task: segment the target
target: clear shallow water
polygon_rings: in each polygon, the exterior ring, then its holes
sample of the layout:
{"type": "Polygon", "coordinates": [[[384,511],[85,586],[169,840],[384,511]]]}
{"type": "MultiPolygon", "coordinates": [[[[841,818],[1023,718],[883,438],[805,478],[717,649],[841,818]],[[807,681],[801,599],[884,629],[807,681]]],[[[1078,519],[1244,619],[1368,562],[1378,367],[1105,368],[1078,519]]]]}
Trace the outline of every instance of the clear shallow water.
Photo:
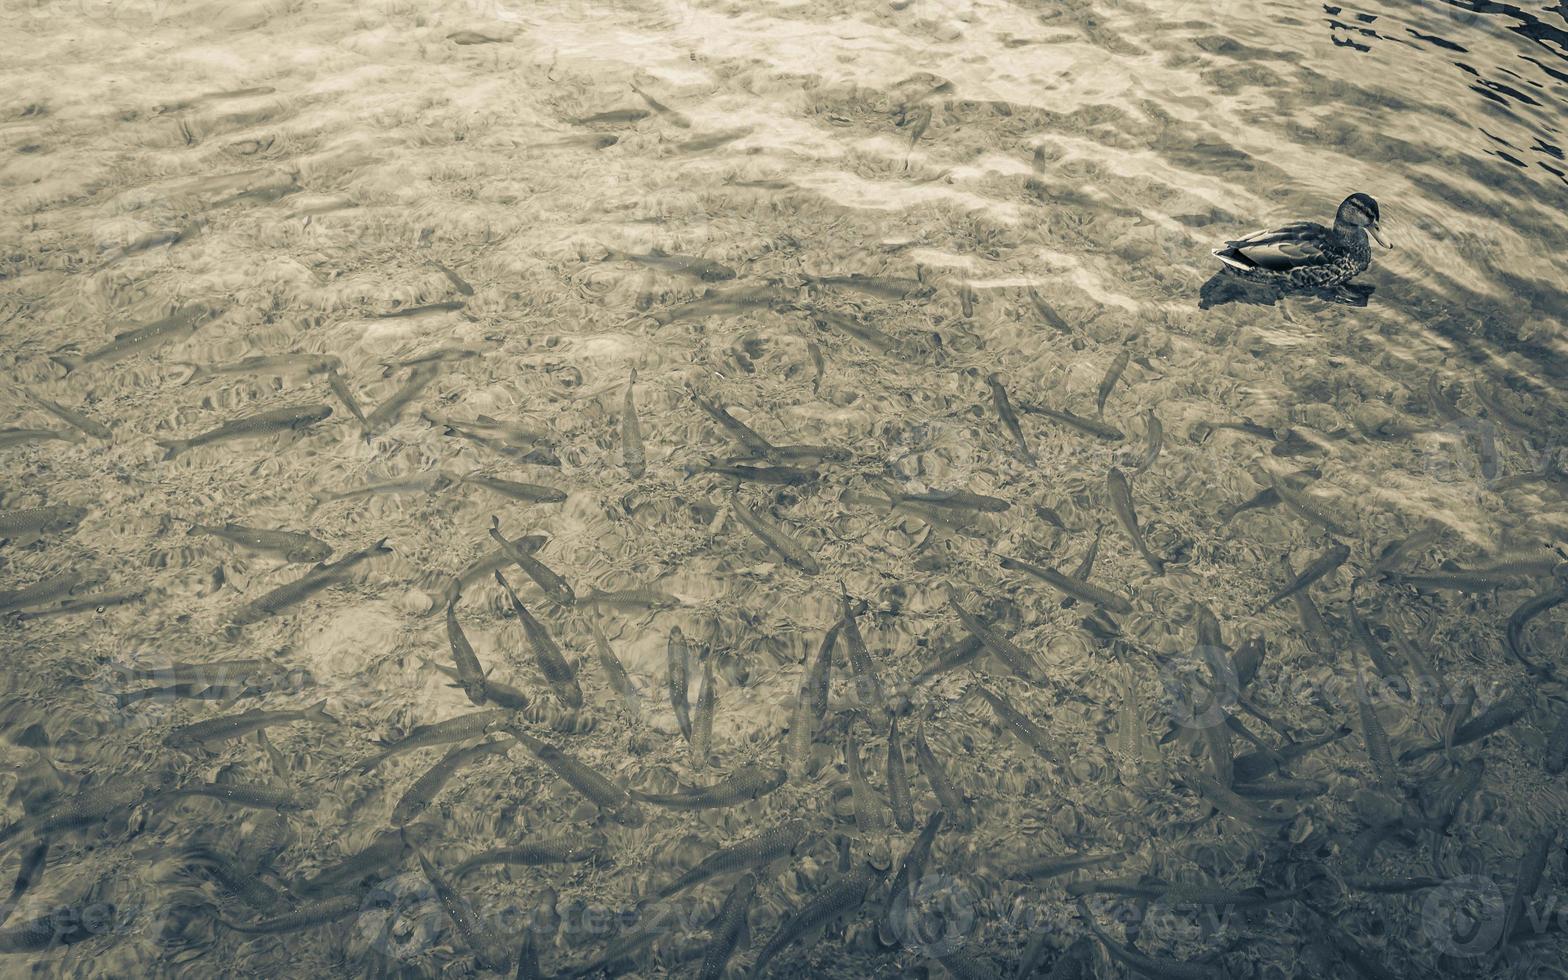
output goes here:
{"type": "MultiPolygon", "coordinates": [[[[16,973],[463,973],[475,958],[436,905],[412,853],[373,869],[360,911],[331,925],[254,938],[214,925],[205,903],[242,922],[300,905],[302,896],[259,910],[212,880],[192,852],[228,855],[279,889],[375,842],[405,791],[450,745],[355,771],[382,741],[474,709],[425,659],[451,662],[438,603],[452,576],[495,548],[486,529],[548,536],[540,556],[578,591],[656,586],[684,602],[663,612],[554,608],[515,566],[506,574],[577,667],[592,732],[549,737],[616,782],[651,793],[781,759],[802,668],[836,618],[839,581],[870,606],[859,622],[888,692],[900,692],[979,818],[936,837],[924,905],[947,912],[957,956],[1009,972],[1039,927],[1057,952],[1087,934],[1064,882],[1006,883],[995,865],[1054,853],[1126,851],[1113,873],[1286,889],[1314,875],[1438,876],[1446,888],[1384,897],[1315,884],[1312,898],[1393,975],[1476,975],[1492,965],[1450,932],[1452,908],[1512,893],[1526,844],[1563,820],[1562,780],[1543,769],[1562,690],[1529,677],[1504,646],[1504,622],[1524,600],[1552,589],[1546,547],[1566,536],[1561,482],[1526,479],[1557,460],[1562,405],[1564,20],[1558,10],[1501,5],[900,5],[188,6],[8,6],[4,277],[0,281],[9,428],[65,428],[23,392],[86,412],[114,436],[4,448],[3,507],[85,506],[79,526],[0,549],[6,590],[80,572],[79,596],[148,591],[143,601],[6,624],[8,818],[110,779],[271,783],[311,806],[282,816],[198,798],[148,800],[51,839],[44,870],[5,928],[62,907],[89,915],[61,949],[5,954],[16,973]],[[1480,711],[1520,687],[1528,712],[1487,740],[1399,766],[1397,795],[1428,811],[1472,758],[1487,768],[1435,857],[1426,837],[1355,851],[1385,809],[1347,678],[1370,669],[1347,616],[1353,579],[1359,615],[1413,639],[1415,657],[1379,632],[1407,677],[1429,662],[1451,692],[1476,684],[1480,711]],[[1212,811],[1201,744],[1166,736],[1178,674],[1154,655],[1192,659],[1200,602],[1216,615],[1226,647],[1267,637],[1250,703],[1295,737],[1354,729],[1290,770],[1324,786],[1283,829],[1212,811]],[[1375,255],[1366,309],[1306,299],[1197,308],[1219,241],[1292,219],[1325,220],[1352,189],[1377,197],[1396,250],[1375,255]],[[741,491],[821,563],[814,577],[782,564],[729,514],[727,481],[685,469],[740,450],[686,395],[689,384],[774,442],[848,449],[811,487],[741,491]],[[231,633],[237,610],[305,569],[185,532],[188,520],[309,531],[344,555],[387,541],[334,588],[231,633]],[[217,662],[240,657],[306,670],[260,700],[115,702],[114,663],[217,662]],[[192,374],[192,367],[297,351],[331,356],[367,414],[410,380],[401,361],[454,345],[485,353],[449,363],[370,441],[318,375],[192,374]],[[665,646],[675,626],[715,657],[718,697],[711,764],[695,770],[668,703],[665,646]],[[1104,524],[1091,581],[1129,599],[1120,646],[1098,644],[1053,589],[998,567],[997,554],[1076,569],[1104,524]],[[1431,519],[1444,531],[1397,563],[1405,571],[1529,558],[1533,570],[1500,594],[1421,590],[1373,574],[1380,553],[1431,519]],[[197,757],[164,745],[174,726],[251,709],[299,709],[323,697],[338,723],[271,727],[276,758],[249,736],[197,757]],[[1030,686],[990,656],[911,687],[932,652],[963,636],[945,589],[1036,658],[1048,682],[1030,686]],[[1013,401],[1093,415],[1100,381],[1122,349],[1131,359],[1104,405],[1116,444],[1025,415],[1030,467],[998,420],[986,378],[999,371],[1013,401]],[[321,403],[335,414],[301,433],[198,447],[165,462],[155,440],[188,437],[261,410],[321,403]],[[1167,573],[1155,577],[1111,516],[1105,472],[1139,465],[1151,409],[1166,433],[1160,458],[1131,483],[1139,521],[1167,573]],[[195,304],[217,311],[187,335],[65,374],[55,361],[195,304]],[[888,488],[987,493],[1011,509],[935,522],[865,502],[888,488]],[[1348,561],[1311,589],[1328,631],[1313,647],[1290,600],[1264,608],[1272,592],[1339,540],[1348,561]],[[1336,533],[1275,505],[1221,519],[1280,472],[1316,471],[1309,493],[1336,533]],[[431,423],[486,414],[543,434],[511,454],[431,423]],[[630,724],[593,652],[592,619],[643,691],[640,720],[630,724]],[[656,248],[724,263],[737,277],[716,283],[611,257],[656,248]],[[998,723],[976,680],[1026,713],[1055,746],[1048,763],[998,723]],[[623,464],[619,413],[632,368],[648,472],[632,480],[623,464]],[[523,505],[456,478],[474,472],[562,488],[565,502],[523,505]],[[765,288],[772,305],[680,317],[705,290],[765,288]],[[814,322],[808,309],[860,318],[892,341],[885,350],[814,322]],[[312,496],[440,472],[415,491],[336,500],[312,496]],[[1524,422],[1510,424],[1476,400],[1474,381],[1493,386],[1524,422]],[[870,290],[808,281],[856,274],[921,282],[870,290]],[[1464,415],[1445,419],[1428,394],[1434,376],[1464,415]]],[[[507,842],[605,835],[597,862],[473,873],[458,886],[513,949],[529,923],[552,973],[601,956],[611,923],[708,851],[803,814],[821,837],[762,876],[750,917],[758,945],[838,874],[837,835],[856,864],[901,857],[915,836],[849,822],[841,713],[857,706],[841,641],[817,773],[738,807],[609,822],[520,747],[462,770],[436,799],[425,853],[440,870],[507,842]]],[[[1344,973],[1346,942],[1294,902],[1202,932],[1193,913],[1139,917],[1139,950],[1247,977],[1344,973]]],[[[840,927],[780,955],[776,974],[865,976],[966,968],[945,945],[876,932],[880,895],[840,927]]],[[[500,588],[480,574],[463,591],[459,620],[484,667],[547,706],[552,699],[500,588]]],[[[729,877],[690,891],[636,972],[690,972],[729,877]]],[[[1431,695],[1378,700],[1376,719],[1400,751],[1436,738],[1447,706],[1431,695]]],[[[1547,934],[1506,953],[1523,975],[1553,976],[1562,941],[1547,934]]],[[[857,727],[872,785],[885,790],[885,728],[857,727]]],[[[1527,631],[1537,661],[1561,659],[1561,610],[1527,631]]],[[[906,745],[919,819],[938,805],[906,745]]],[[[1564,880],[1558,845],[1536,899],[1543,908],[1564,880]]],[[[10,874],[37,837],[18,835],[0,873],[10,874]]],[[[1284,735],[1241,715],[1272,746],[1284,735]]],[[[1095,975],[1123,970],[1098,950],[1095,975]]],[[[1113,909],[1096,920],[1124,942],[1113,909]]]]}

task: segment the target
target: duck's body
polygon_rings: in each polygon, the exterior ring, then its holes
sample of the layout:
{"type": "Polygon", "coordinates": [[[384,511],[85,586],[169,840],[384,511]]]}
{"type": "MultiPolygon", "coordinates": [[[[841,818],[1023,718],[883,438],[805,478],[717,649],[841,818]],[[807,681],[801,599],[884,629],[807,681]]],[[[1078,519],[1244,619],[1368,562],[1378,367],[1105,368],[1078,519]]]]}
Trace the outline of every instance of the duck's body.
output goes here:
{"type": "Polygon", "coordinates": [[[1297,222],[1226,243],[1224,248],[1214,250],[1213,254],[1226,264],[1227,270],[1247,280],[1291,290],[1333,290],[1368,269],[1371,257],[1368,233],[1385,247],[1390,247],[1378,232],[1379,211],[1377,203],[1368,195],[1356,193],[1345,199],[1339,207],[1333,228],[1310,222],[1297,222]]]}

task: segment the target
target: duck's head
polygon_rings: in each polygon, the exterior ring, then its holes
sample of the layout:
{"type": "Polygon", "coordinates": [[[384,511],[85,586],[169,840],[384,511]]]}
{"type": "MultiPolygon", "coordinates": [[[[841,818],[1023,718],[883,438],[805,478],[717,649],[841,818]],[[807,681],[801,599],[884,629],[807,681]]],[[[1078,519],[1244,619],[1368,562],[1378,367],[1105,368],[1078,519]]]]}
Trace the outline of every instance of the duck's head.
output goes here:
{"type": "Polygon", "coordinates": [[[1380,217],[1379,206],[1373,198],[1366,194],[1358,192],[1347,197],[1339,207],[1335,222],[1337,228],[1357,228],[1364,229],[1381,245],[1386,248],[1392,248],[1391,244],[1381,236],[1379,223],[1380,217]]]}

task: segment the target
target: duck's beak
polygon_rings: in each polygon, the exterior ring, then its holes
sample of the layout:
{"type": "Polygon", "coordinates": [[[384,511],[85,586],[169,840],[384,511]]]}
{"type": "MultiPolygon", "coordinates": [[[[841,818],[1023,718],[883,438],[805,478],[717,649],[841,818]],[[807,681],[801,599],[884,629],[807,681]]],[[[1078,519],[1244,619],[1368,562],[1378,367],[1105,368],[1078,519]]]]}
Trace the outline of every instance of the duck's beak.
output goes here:
{"type": "Polygon", "coordinates": [[[1367,226],[1370,234],[1382,247],[1392,250],[1393,246],[1381,235],[1378,223],[1375,222],[1367,226]]]}

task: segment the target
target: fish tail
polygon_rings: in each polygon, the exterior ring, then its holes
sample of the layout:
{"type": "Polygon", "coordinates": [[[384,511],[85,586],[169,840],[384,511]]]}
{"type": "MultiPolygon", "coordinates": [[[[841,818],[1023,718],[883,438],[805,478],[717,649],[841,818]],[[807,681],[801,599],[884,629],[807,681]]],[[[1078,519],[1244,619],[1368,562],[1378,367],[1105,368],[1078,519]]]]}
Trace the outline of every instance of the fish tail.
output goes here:
{"type": "Polygon", "coordinates": [[[80,358],[65,356],[55,355],[49,359],[63,367],[68,375],[82,366],[83,362],[80,358]]]}
{"type": "Polygon", "coordinates": [[[166,461],[172,459],[190,447],[189,440],[155,440],[156,443],[166,451],[162,459],[166,461]]]}
{"type": "Polygon", "coordinates": [[[339,720],[326,712],[327,701],[324,699],[304,709],[304,718],[311,721],[336,725],[340,724],[339,720]]]}

